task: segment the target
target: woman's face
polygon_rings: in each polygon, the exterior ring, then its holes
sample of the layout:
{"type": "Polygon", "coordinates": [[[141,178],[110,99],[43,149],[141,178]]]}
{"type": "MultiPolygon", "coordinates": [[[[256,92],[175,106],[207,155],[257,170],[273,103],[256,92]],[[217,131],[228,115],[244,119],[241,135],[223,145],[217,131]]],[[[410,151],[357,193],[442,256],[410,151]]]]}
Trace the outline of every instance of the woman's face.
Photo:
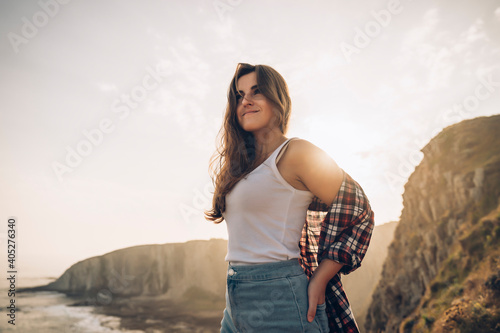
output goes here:
{"type": "Polygon", "coordinates": [[[273,105],[259,90],[257,86],[256,72],[252,72],[242,76],[237,80],[237,88],[239,95],[237,93],[237,111],[236,109],[239,124],[245,131],[252,132],[256,132],[262,129],[272,129],[276,124],[274,123],[275,117],[273,110],[273,105]]]}

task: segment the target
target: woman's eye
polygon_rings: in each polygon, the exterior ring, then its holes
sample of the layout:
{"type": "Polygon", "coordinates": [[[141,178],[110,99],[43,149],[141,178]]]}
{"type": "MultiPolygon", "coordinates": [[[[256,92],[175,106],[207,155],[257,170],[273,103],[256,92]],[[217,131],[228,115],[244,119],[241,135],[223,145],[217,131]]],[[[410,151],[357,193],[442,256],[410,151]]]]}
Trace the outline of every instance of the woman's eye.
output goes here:
{"type": "Polygon", "coordinates": [[[254,92],[254,94],[260,94],[260,90],[259,89],[255,89],[254,92]]]}

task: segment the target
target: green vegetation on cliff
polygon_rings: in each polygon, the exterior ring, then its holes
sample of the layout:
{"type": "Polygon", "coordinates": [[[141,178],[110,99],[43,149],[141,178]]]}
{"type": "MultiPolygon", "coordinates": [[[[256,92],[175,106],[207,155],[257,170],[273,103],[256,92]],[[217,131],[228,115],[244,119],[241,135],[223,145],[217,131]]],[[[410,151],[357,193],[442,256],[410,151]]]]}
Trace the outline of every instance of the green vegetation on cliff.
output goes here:
{"type": "Polygon", "coordinates": [[[438,274],[432,281],[417,310],[414,314],[403,321],[404,332],[449,332],[478,333],[500,332],[500,206],[495,210],[476,223],[472,220],[461,228],[457,245],[452,253],[443,264],[438,274]]]}
{"type": "Polygon", "coordinates": [[[407,182],[403,196],[404,208],[384,265],[381,279],[374,294],[365,325],[368,332],[500,332],[500,137],[500,115],[467,120],[444,129],[423,148],[424,157],[407,182]]]}

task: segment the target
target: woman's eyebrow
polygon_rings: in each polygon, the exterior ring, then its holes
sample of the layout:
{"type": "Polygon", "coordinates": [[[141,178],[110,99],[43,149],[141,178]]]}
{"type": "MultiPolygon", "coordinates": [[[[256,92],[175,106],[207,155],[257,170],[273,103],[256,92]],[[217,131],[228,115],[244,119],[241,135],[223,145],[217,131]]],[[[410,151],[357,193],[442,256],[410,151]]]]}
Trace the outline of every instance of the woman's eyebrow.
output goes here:
{"type": "MultiPolygon", "coordinates": [[[[258,88],[258,87],[259,86],[255,85],[253,86],[252,86],[250,90],[254,90],[258,88]]],[[[244,92],[242,90],[238,90],[238,93],[243,94],[244,92]]]]}

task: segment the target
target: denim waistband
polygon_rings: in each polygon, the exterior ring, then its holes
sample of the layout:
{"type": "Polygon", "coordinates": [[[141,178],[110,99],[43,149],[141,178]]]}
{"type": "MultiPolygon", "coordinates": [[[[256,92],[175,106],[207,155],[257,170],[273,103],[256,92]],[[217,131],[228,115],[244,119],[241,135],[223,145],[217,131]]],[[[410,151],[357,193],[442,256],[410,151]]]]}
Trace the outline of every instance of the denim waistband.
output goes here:
{"type": "Polygon", "coordinates": [[[282,278],[282,277],[299,275],[305,273],[297,257],[292,259],[267,263],[243,265],[234,265],[228,264],[227,278],[234,280],[257,280],[277,278],[282,278]]]}

